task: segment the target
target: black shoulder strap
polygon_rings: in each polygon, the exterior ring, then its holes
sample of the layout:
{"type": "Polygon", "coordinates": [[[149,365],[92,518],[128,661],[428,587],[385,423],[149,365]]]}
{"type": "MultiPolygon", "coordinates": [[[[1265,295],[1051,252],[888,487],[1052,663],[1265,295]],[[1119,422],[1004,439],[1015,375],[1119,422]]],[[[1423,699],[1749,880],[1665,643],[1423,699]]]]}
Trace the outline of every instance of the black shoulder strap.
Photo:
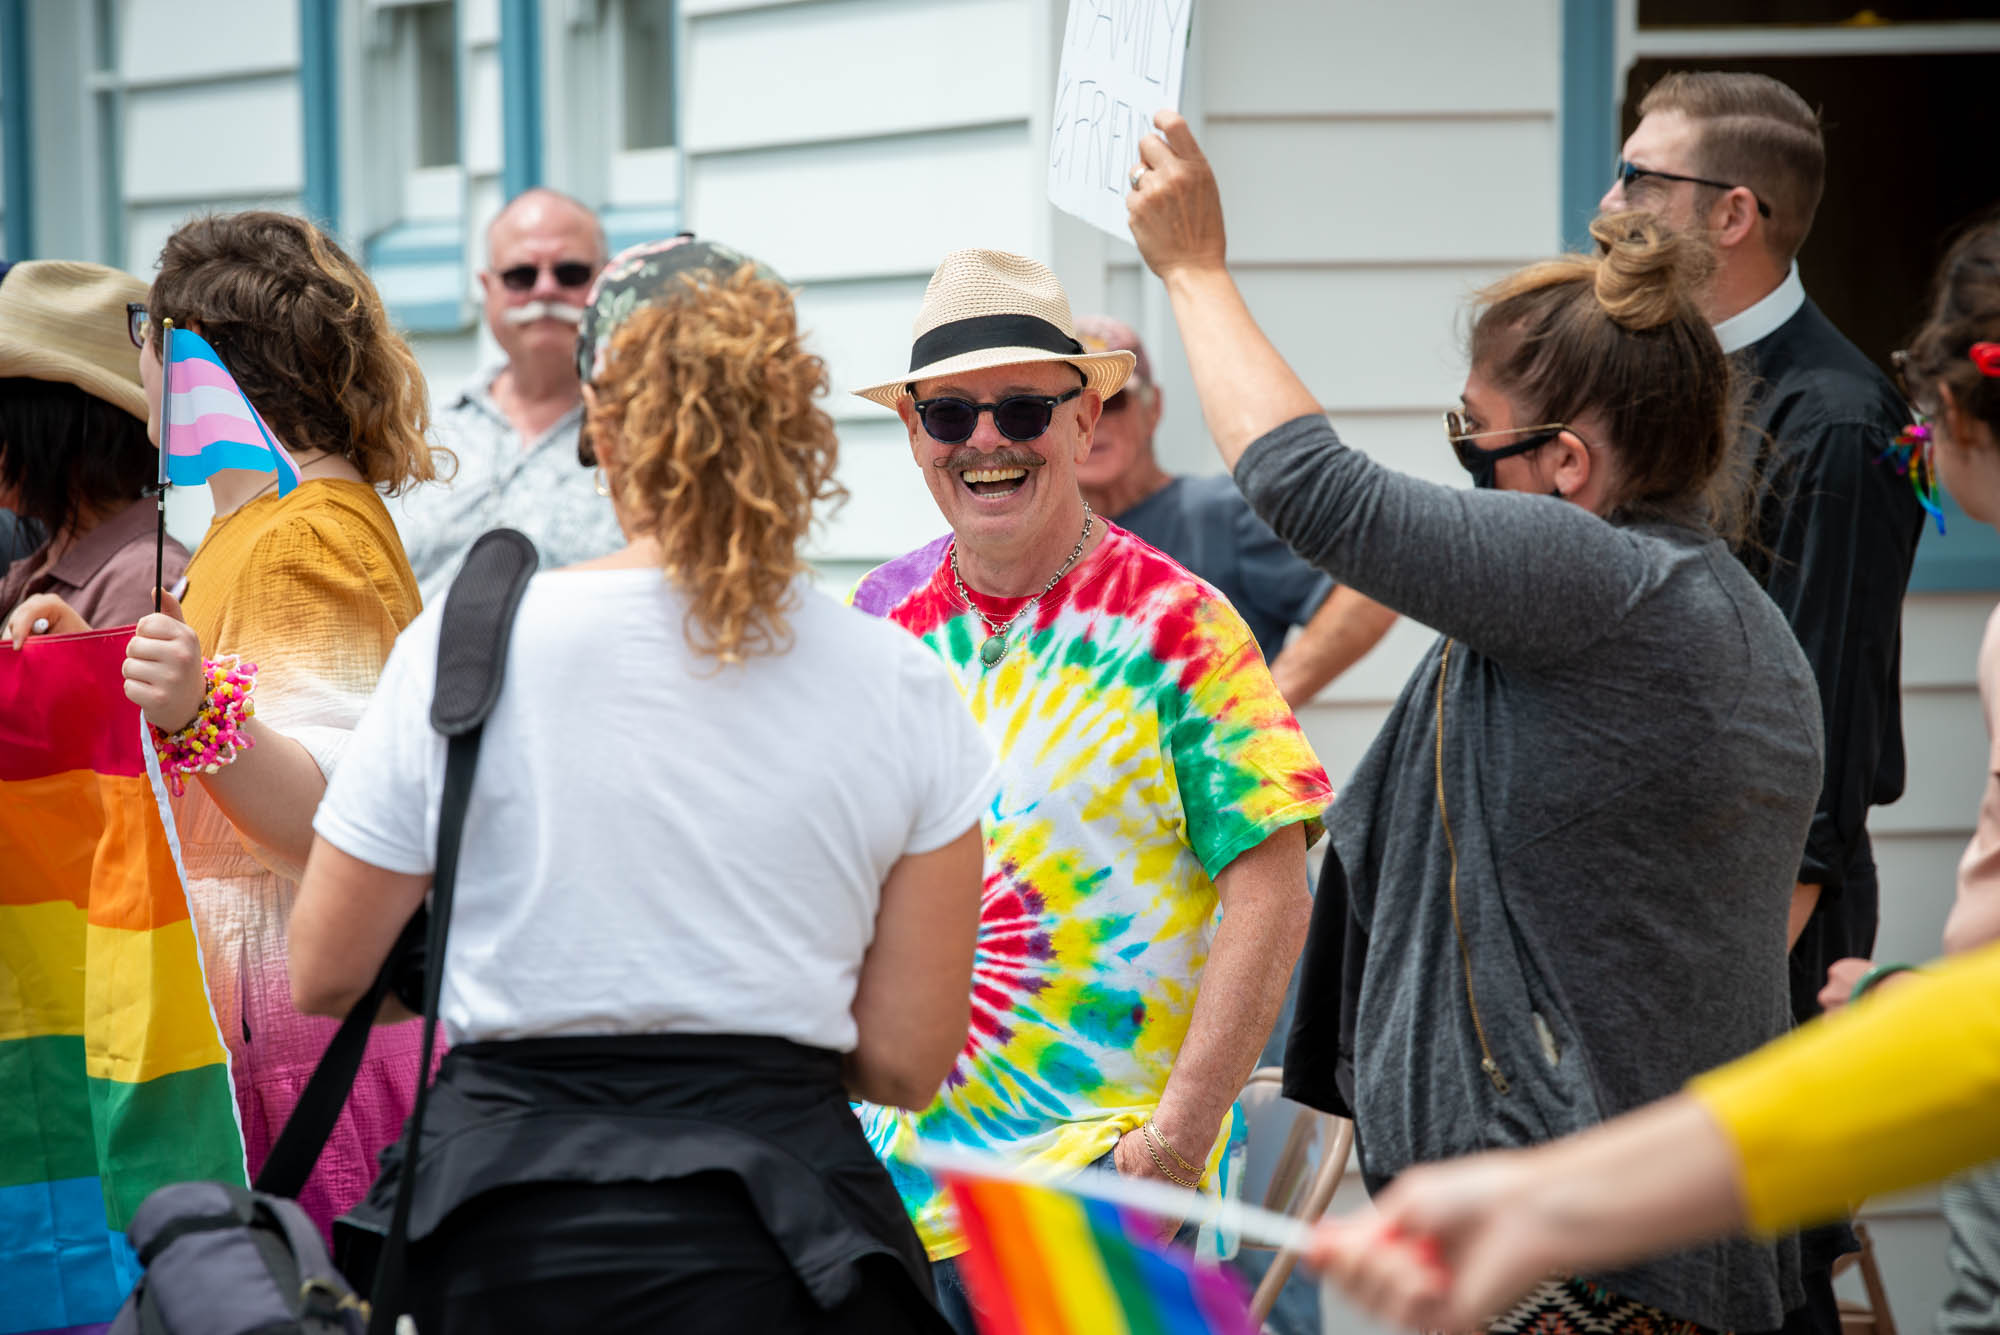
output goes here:
{"type": "Polygon", "coordinates": [[[424,1120],[430,1093],[430,1076],[460,845],[484,724],[502,690],[509,639],[518,605],[539,560],[532,542],[516,530],[501,528],[478,538],[449,592],[442,615],[432,725],[449,739],[428,927],[422,1044],[416,1098],[404,1130],[402,1165],[391,1224],[380,1255],[371,1300],[369,1335],[392,1335],[400,1309],[408,1225],[424,1120]]]}
{"type": "MultiPolygon", "coordinates": [[[[445,857],[455,872],[459,831],[477,749],[477,731],[497,699],[504,675],[504,651],[521,595],[539,560],[532,543],[516,530],[498,529],[481,536],[447,595],[440,632],[437,682],[432,711],[433,726],[449,737],[472,736],[470,754],[461,759],[457,743],[449,750],[433,898],[441,910],[449,895],[445,857]],[[455,810],[453,771],[463,772],[455,810]]],[[[296,1198],[310,1176],[354,1083],[377,1012],[390,987],[397,956],[394,952],[369,990],[351,1009],[328,1046],[255,1180],[256,1191],[296,1198]]],[[[441,961],[441,941],[432,941],[430,960],[441,961]]],[[[432,934],[438,934],[438,911],[429,915],[432,934]]],[[[428,1072],[430,1055],[427,1030],[423,1072],[428,1072]]]]}

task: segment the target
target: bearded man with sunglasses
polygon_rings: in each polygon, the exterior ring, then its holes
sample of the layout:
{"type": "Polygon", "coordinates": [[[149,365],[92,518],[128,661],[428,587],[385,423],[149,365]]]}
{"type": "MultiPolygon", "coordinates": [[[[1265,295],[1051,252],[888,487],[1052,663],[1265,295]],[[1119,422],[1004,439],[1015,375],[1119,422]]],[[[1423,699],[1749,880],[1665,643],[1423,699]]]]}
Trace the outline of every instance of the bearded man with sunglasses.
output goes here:
{"type": "MultiPolygon", "coordinates": [[[[1685,71],[1667,75],[1648,91],[1601,210],[1647,207],[1677,230],[1705,232],[1715,244],[1718,266],[1708,292],[1708,318],[1750,395],[1744,454],[1755,462],[1756,540],[1737,554],[1786,616],[1815,671],[1826,739],[1824,781],[1801,860],[1789,924],[1791,1005],[1799,1022],[1819,1014],[1818,993],[1835,961],[1870,955],[1879,919],[1877,875],[1866,827],[1869,808],[1899,799],[1907,775],[1900,712],[1900,614],[1925,516],[1912,487],[1883,454],[1910,417],[1892,384],[1805,294],[1796,262],[1822,191],[1826,150],[1817,115],[1792,89],[1767,75],[1685,71]]],[[[1829,1275],[1833,1257],[1855,1245],[1842,1226],[1802,1234],[1808,1301],[1787,1316],[1785,1331],[1837,1335],[1841,1326],[1829,1275]]]]}
{"type": "Polygon", "coordinates": [[[458,464],[450,479],[413,488],[391,507],[426,604],[443,595],[475,538],[497,525],[517,528],[534,540],[548,569],[608,554],[626,544],[608,499],[596,490],[591,474],[578,467],[583,408],[575,351],[577,328],[591,283],[606,260],[606,239],[596,215],[579,201],[543,187],[520,193],[494,218],[487,231],[488,266],[479,273],[486,324],[504,358],[483,368],[433,419],[437,442],[451,450],[458,464]]]}
{"type": "Polygon", "coordinates": [[[1088,351],[1076,340],[1066,294],[1046,266],[999,251],[958,251],[944,259],[926,291],[906,372],[855,392],[900,414],[913,455],[951,532],[863,577],[851,601],[916,633],[943,659],[1001,758],[1001,791],[984,819],[985,879],[969,1038],[937,1100],[918,1114],[864,1105],[862,1126],[889,1166],[934,1261],[941,1305],[958,1330],[973,1335],[975,1317],[952,1260],[966,1245],[946,1197],[909,1159],[927,1146],[985,1150],[1049,1173],[1098,1168],[1212,1189],[1236,1124],[1232,1107],[1272,1028],[1310,916],[1304,854],[1332,791],[1244,621],[1215,589],[1088,507],[1076,480],[1106,399],[1125,385],[1135,359],[1129,351],[1088,351]]]}

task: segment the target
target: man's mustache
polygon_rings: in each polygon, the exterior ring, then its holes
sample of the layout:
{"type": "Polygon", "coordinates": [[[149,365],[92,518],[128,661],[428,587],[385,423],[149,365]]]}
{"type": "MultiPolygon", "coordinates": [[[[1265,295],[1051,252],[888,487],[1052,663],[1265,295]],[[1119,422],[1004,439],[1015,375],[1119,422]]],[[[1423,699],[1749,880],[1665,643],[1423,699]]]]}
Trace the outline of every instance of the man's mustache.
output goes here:
{"type": "Polygon", "coordinates": [[[982,451],[969,446],[960,446],[947,454],[933,459],[933,466],[950,471],[984,468],[1016,468],[1033,469],[1045,466],[1046,462],[1043,458],[1029,451],[1004,447],[991,451],[982,451]]]}
{"type": "Polygon", "coordinates": [[[571,303],[548,301],[531,301],[520,306],[508,308],[504,313],[504,321],[511,325],[521,325],[547,318],[551,318],[574,325],[580,324],[585,308],[571,303]]]}

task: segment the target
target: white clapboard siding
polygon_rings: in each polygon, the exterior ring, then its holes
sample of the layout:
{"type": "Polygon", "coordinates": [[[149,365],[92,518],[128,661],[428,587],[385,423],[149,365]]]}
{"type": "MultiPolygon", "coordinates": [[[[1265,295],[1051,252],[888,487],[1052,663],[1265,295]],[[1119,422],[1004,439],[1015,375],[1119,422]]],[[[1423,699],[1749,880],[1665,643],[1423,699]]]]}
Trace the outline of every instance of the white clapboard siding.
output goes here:
{"type": "Polygon", "coordinates": [[[127,86],[152,83],[196,83],[242,79],[260,72],[295,71],[300,47],[297,4],[265,0],[204,0],[194,12],[184,0],[124,0],[117,6],[120,73],[127,86]]]}
{"type": "MultiPolygon", "coordinates": [[[[955,5],[922,0],[849,0],[712,16],[690,24],[685,60],[683,149],[694,155],[791,143],[816,143],[1025,121],[1036,80],[1030,74],[1026,0],[969,0],[955,5]],[[948,59],[943,53],[976,50],[977,59],[948,59]]],[[[982,199],[991,183],[963,176],[957,180],[982,199]]]]}
{"type": "Polygon", "coordinates": [[[295,71],[252,78],[134,88],[125,95],[123,174],[125,199],[131,204],[298,193],[302,185],[302,113],[295,71]]]}

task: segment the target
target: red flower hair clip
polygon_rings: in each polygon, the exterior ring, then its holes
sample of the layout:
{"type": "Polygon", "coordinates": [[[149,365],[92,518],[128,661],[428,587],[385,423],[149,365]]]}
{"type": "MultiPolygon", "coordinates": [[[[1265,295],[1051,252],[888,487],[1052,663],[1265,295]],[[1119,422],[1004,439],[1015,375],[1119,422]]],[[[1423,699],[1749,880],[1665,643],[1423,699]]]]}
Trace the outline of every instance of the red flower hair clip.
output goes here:
{"type": "Polygon", "coordinates": [[[1969,350],[1970,359],[1984,376],[2000,378],[2000,342],[1984,341],[1972,344],[1969,350]]]}

